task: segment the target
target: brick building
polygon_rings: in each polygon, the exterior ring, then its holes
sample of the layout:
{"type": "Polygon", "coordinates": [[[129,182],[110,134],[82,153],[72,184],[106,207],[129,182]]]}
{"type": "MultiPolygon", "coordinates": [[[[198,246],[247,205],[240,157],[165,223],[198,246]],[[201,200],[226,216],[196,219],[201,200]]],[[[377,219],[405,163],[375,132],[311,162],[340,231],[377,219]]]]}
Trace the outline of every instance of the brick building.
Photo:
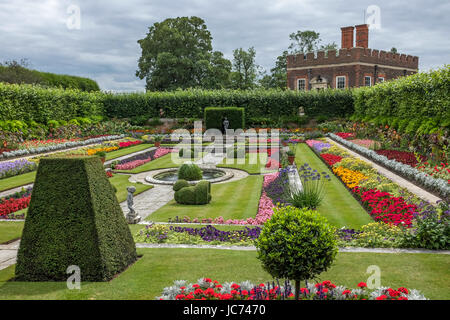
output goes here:
{"type": "Polygon", "coordinates": [[[394,54],[390,52],[369,49],[368,44],[369,28],[367,24],[362,25],[346,27],[341,28],[342,32],[342,48],[337,51],[332,49],[326,53],[322,51],[304,54],[290,55],[287,58],[287,84],[289,89],[294,90],[316,90],[324,88],[336,88],[340,89],[364,86],[371,86],[379,82],[394,79],[399,77],[413,74],[418,72],[418,57],[404,54],[394,54]],[[354,45],[354,31],[356,28],[356,42],[354,45]]]}

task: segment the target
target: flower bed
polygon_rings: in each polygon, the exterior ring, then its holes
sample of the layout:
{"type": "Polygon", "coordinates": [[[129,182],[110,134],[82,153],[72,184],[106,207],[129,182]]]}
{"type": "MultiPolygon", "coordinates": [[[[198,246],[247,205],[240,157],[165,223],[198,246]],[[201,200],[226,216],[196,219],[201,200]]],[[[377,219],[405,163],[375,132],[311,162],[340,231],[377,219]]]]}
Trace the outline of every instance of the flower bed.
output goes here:
{"type": "Polygon", "coordinates": [[[14,218],[11,214],[28,207],[30,202],[32,189],[31,187],[29,188],[0,199],[0,218],[14,218]]]}
{"type": "Polygon", "coordinates": [[[339,177],[349,189],[352,189],[358,185],[360,181],[369,178],[360,172],[356,171],[355,171],[339,166],[337,167],[333,167],[333,171],[335,175],[339,177]]]}
{"type": "MultiPolygon", "coordinates": [[[[249,281],[245,281],[240,283],[229,282],[222,284],[215,280],[208,278],[202,278],[193,284],[183,280],[174,281],[173,286],[164,288],[161,296],[156,299],[162,300],[293,300],[295,295],[295,290],[287,280],[281,285],[277,282],[255,285],[249,281]]],[[[418,290],[401,287],[394,289],[386,287],[382,287],[374,289],[368,289],[367,284],[361,281],[355,289],[347,288],[343,286],[337,286],[330,281],[326,280],[315,284],[309,283],[304,287],[300,288],[299,299],[302,300],[427,300],[418,290]]]]}
{"type": "Polygon", "coordinates": [[[334,133],[338,136],[344,139],[348,139],[356,137],[354,133],[342,132],[336,132],[338,133],[334,133]]]}
{"type": "Polygon", "coordinates": [[[261,228],[257,227],[251,228],[247,227],[242,230],[222,231],[210,225],[200,228],[178,227],[174,226],[160,225],[152,224],[154,225],[147,225],[144,229],[139,231],[135,238],[136,242],[155,243],[169,243],[174,244],[178,243],[189,244],[228,245],[239,245],[246,246],[253,245],[253,241],[258,238],[261,228]]]}
{"type": "Polygon", "coordinates": [[[414,181],[422,186],[431,192],[434,192],[441,195],[445,199],[450,199],[450,185],[448,181],[440,178],[435,178],[424,172],[395,160],[390,160],[386,157],[378,154],[374,151],[355,144],[350,141],[341,138],[333,134],[329,134],[329,137],[338,142],[370,159],[399,174],[409,180],[414,181]]]}
{"type": "Polygon", "coordinates": [[[376,140],[366,139],[354,139],[350,141],[354,143],[363,147],[370,148],[374,148],[377,146],[379,146],[379,142],[375,141],[376,140]]]}
{"type": "Polygon", "coordinates": [[[324,149],[329,148],[332,146],[328,143],[324,143],[323,141],[313,140],[306,140],[306,142],[308,146],[313,148],[319,152],[320,152],[324,149]]]}
{"type": "Polygon", "coordinates": [[[20,159],[18,160],[6,162],[0,162],[0,179],[1,179],[21,174],[33,171],[37,169],[37,165],[36,162],[29,161],[24,159],[20,159]]]}
{"type": "Polygon", "coordinates": [[[370,214],[374,219],[376,221],[382,221],[386,223],[391,223],[395,225],[402,225],[406,227],[411,227],[413,216],[417,210],[417,206],[413,204],[407,204],[403,197],[395,197],[387,192],[381,192],[375,189],[368,190],[360,189],[359,187],[355,187],[352,191],[359,197],[366,208],[370,210],[370,214]]]}
{"type": "Polygon", "coordinates": [[[119,148],[124,148],[140,144],[143,142],[139,140],[135,140],[137,141],[132,141],[120,142],[119,144],[119,148]]]}
{"type": "Polygon", "coordinates": [[[333,166],[336,163],[340,162],[343,158],[343,157],[337,155],[326,153],[321,153],[320,155],[325,161],[329,166],[333,166]]]}
{"type": "MultiPolygon", "coordinates": [[[[395,160],[404,164],[409,165],[412,167],[416,167],[416,166],[418,162],[414,153],[410,152],[394,150],[376,150],[375,152],[380,155],[384,156],[390,160],[395,160]]],[[[422,161],[426,161],[426,158],[422,156],[420,156],[422,161]]]]}
{"type": "Polygon", "coordinates": [[[124,135],[112,135],[108,136],[102,136],[88,139],[84,140],[70,141],[58,144],[48,146],[43,146],[35,148],[23,149],[14,150],[9,152],[4,152],[0,154],[0,158],[6,159],[31,155],[36,154],[44,153],[61,150],[65,149],[78,147],[88,145],[105,141],[114,140],[120,139],[124,137],[124,135]]]}

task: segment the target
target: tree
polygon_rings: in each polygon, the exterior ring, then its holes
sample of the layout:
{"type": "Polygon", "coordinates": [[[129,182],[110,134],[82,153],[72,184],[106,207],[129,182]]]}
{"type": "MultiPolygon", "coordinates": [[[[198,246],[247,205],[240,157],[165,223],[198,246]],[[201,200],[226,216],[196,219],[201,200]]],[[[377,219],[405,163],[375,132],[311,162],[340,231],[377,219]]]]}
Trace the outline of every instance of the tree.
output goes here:
{"type": "Polygon", "coordinates": [[[255,244],[257,248],[258,259],[262,262],[264,269],[275,278],[295,280],[295,299],[299,299],[300,281],[314,278],[319,274],[327,270],[331,265],[338,251],[335,230],[328,222],[325,218],[314,210],[300,209],[290,206],[285,207],[276,208],[270,220],[265,223],[255,244]]]}
{"type": "Polygon", "coordinates": [[[236,89],[240,89],[244,90],[254,88],[256,83],[256,81],[260,68],[255,62],[256,51],[255,51],[254,47],[250,47],[247,52],[241,48],[233,50],[233,67],[231,77],[232,87],[236,89]]]}
{"type": "Polygon", "coordinates": [[[291,54],[304,53],[316,51],[321,40],[320,38],[320,34],[314,31],[310,30],[302,31],[298,30],[298,31],[290,34],[289,37],[292,42],[289,47],[291,54]]]}
{"type": "Polygon", "coordinates": [[[222,81],[228,80],[231,67],[231,63],[225,59],[221,52],[212,52],[211,35],[202,19],[195,17],[180,17],[167,19],[151,26],[145,38],[137,40],[142,50],[142,54],[138,61],[138,69],[135,75],[141,79],[146,79],[146,90],[170,90],[200,87],[205,88],[219,88],[223,86],[222,81]]]}
{"type": "Polygon", "coordinates": [[[390,52],[394,54],[398,53],[398,52],[397,48],[393,47],[392,47],[390,51],[390,52]]]}
{"type": "Polygon", "coordinates": [[[310,30],[302,31],[298,31],[289,35],[291,42],[288,48],[291,51],[283,51],[282,55],[278,56],[274,68],[270,69],[271,74],[264,77],[261,81],[261,85],[266,88],[274,88],[287,89],[287,56],[290,54],[298,54],[302,53],[304,54],[318,50],[323,51],[327,54],[328,50],[337,50],[338,46],[334,43],[335,42],[319,46],[321,41],[319,33],[310,30]]]}
{"type": "Polygon", "coordinates": [[[13,60],[9,61],[5,61],[4,64],[0,63],[0,82],[4,82],[14,84],[21,84],[25,83],[30,84],[38,84],[43,81],[42,76],[38,73],[28,69],[29,63],[27,59],[22,59],[19,61],[13,60]]]}

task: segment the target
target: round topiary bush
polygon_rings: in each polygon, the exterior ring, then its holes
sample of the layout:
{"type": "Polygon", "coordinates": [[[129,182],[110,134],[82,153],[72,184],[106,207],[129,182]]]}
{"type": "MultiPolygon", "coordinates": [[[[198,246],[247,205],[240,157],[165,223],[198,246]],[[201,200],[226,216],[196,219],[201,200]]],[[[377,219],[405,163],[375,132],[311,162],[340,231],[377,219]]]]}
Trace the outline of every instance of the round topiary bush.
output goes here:
{"type": "Polygon", "coordinates": [[[178,179],[183,179],[188,181],[192,181],[201,180],[202,176],[202,171],[197,165],[193,164],[189,164],[185,163],[185,164],[181,165],[178,171],[178,179]]]}
{"type": "Polygon", "coordinates": [[[338,251],[334,228],[328,223],[327,219],[315,211],[304,209],[299,209],[291,206],[280,208],[275,208],[271,219],[265,223],[260,235],[256,242],[256,246],[258,250],[258,259],[262,262],[264,269],[270,273],[273,277],[280,278],[295,280],[295,293],[296,299],[298,299],[300,287],[300,281],[310,279],[327,270],[331,265],[338,251]]]}

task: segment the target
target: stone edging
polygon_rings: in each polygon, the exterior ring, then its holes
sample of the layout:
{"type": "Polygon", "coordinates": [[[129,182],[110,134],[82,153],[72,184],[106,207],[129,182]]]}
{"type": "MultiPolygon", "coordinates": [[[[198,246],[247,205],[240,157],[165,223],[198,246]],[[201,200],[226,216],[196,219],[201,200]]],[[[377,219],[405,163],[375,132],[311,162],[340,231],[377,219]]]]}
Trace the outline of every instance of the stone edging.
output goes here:
{"type": "MultiPolygon", "coordinates": [[[[152,172],[152,176],[146,176],[145,181],[152,184],[168,185],[172,185],[176,182],[172,181],[163,181],[155,179],[152,177],[154,176],[161,173],[171,172],[175,172],[179,169],[170,168],[166,169],[162,169],[154,170],[152,172]]],[[[212,183],[215,183],[225,181],[230,179],[234,177],[234,173],[228,170],[221,169],[217,168],[212,168],[204,167],[200,166],[201,169],[208,170],[216,170],[225,173],[225,175],[214,179],[208,180],[212,183]]],[[[200,180],[196,181],[191,181],[187,182],[190,184],[195,184],[199,182],[200,180]]]]}
{"type": "MultiPolygon", "coordinates": [[[[438,250],[416,249],[406,249],[384,248],[373,248],[351,247],[340,247],[339,252],[369,253],[384,253],[397,254],[401,253],[420,254],[439,254],[450,255],[450,250],[438,250]]],[[[136,248],[178,248],[201,249],[212,249],[231,250],[252,251],[256,251],[256,246],[233,246],[211,245],[200,245],[178,244],[160,244],[140,243],[136,243],[136,248]]]]}

